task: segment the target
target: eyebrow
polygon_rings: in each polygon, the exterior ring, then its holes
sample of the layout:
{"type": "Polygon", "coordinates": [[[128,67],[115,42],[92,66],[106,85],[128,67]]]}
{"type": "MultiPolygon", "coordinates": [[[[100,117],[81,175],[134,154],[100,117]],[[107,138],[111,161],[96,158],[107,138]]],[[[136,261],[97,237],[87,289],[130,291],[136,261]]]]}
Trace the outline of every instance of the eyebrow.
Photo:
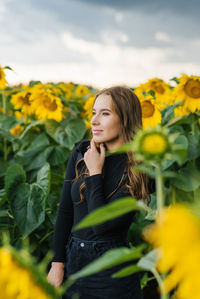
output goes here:
{"type": "MultiPolygon", "coordinates": [[[[104,108],[105,109],[100,109],[100,111],[110,111],[111,113],[111,110],[104,108]]],[[[92,109],[96,111],[96,109],[94,108],[92,109]]]]}

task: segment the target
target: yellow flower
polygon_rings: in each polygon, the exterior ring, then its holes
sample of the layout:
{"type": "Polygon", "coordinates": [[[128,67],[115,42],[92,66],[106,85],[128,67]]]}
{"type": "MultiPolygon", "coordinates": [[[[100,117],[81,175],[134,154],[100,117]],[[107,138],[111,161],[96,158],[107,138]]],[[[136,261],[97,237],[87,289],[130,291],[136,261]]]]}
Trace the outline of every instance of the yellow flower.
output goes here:
{"type": "Polygon", "coordinates": [[[145,83],[141,84],[137,87],[134,89],[134,93],[138,96],[139,100],[141,98],[144,92],[146,93],[150,91],[151,89],[155,94],[156,102],[158,102],[160,104],[162,104],[162,108],[163,110],[166,106],[167,105],[171,105],[171,92],[170,85],[168,84],[164,81],[158,78],[152,78],[145,83]]]}
{"type": "Polygon", "coordinates": [[[82,85],[78,85],[75,91],[76,96],[78,97],[82,97],[88,94],[89,92],[89,90],[86,86],[82,85]]]}
{"type": "Polygon", "coordinates": [[[54,119],[58,122],[62,121],[63,116],[63,112],[62,114],[63,109],[63,105],[60,98],[52,92],[51,88],[46,88],[45,86],[44,90],[41,86],[41,88],[36,88],[32,89],[32,93],[30,97],[31,104],[37,117],[37,119],[42,120],[50,119],[54,119]]]}
{"type": "Polygon", "coordinates": [[[80,117],[82,118],[86,118],[86,127],[87,129],[91,129],[91,125],[90,122],[92,118],[93,114],[92,110],[95,98],[94,94],[93,96],[91,96],[85,101],[83,101],[83,107],[84,111],[81,113],[80,117]]]}
{"type": "Polygon", "coordinates": [[[22,91],[17,93],[13,95],[12,95],[11,99],[11,103],[12,103],[15,109],[21,109],[22,113],[25,114],[30,115],[35,112],[34,111],[33,106],[31,104],[30,97],[31,93],[30,90],[26,90],[28,91],[22,91]]]}
{"type": "Polygon", "coordinates": [[[185,107],[180,105],[180,106],[174,108],[174,117],[180,116],[180,117],[190,114],[188,113],[192,113],[188,110],[189,109],[185,107]]]}
{"type": "Polygon", "coordinates": [[[146,135],[145,138],[143,138],[141,145],[141,150],[145,153],[154,155],[158,154],[158,155],[162,154],[167,150],[168,146],[168,142],[164,136],[156,133],[151,133],[153,134],[146,135]]]}
{"type": "Polygon", "coordinates": [[[15,136],[19,136],[22,132],[24,130],[24,126],[22,126],[18,124],[19,125],[17,125],[11,129],[10,130],[10,134],[14,135],[15,136]]]}
{"type": "Polygon", "coordinates": [[[0,281],[1,299],[17,299],[15,298],[23,299],[33,299],[37,298],[44,299],[50,299],[50,297],[44,293],[40,286],[35,283],[32,277],[27,269],[19,266],[19,265],[14,259],[10,251],[4,248],[0,248],[0,281]]]}
{"type": "Polygon", "coordinates": [[[0,89],[5,89],[7,84],[6,77],[5,79],[6,76],[4,70],[5,69],[0,66],[0,89]]]}
{"type": "Polygon", "coordinates": [[[197,110],[200,111],[200,77],[198,76],[192,76],[194,75],[189,76],[183,73],[182,77],[178,78],[179,83],[174,89],[173,93],[175,97],[175,101],[177,102],[181,100],[183,100],[181,104],[184,108],[193,113],[197,110]]]}
{"type": "Polygon", "coordinates": [[[144,230],[144,236],[147,241],[153,244],[154,247],[160,249],[160,253],[157,268],[162,273],[170,272],[164,282],[165,289],[168,292],[177,287],[176,298],[185,299],[190,299],[192,293],[192,298],[200,298],[200,286],[199,282],[200,272],[199,262],[200,256],[200,220],[193,215],[188,208],[180,204],[176,204],[162,209],[159,213],[154,224],[144,230]]]}
{"type": "Polygon", "coordinates": [[[74,86],[72,87],[71,88],[69,84],[61,83],[59,83],[58,86],[59,87],[62,89],[65,95],[65,97],[67,100],[71,98],[72,96],[72,90],[74,86]]]}
{"type": "Polygon", "coordinates": [[[161,123],[162,119],[161,113],[159,107],[159,106],[156,102],[151,96],[148,96],[144,98],[142,99],[144,100],[140,101],[142,110],[142,121],[143,129],[145,129],[148,127],[152,127],[152,128],[161,123]]]}

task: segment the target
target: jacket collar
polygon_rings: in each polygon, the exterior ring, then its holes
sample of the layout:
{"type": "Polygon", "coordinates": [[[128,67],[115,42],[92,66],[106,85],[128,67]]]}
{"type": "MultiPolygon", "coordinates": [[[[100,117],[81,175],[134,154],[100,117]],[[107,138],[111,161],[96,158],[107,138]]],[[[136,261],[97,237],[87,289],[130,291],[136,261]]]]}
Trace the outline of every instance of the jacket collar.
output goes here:
{"type": "MultiPolygon", "coordinates": [[[[117,192],[118,187],[119,187],[126,182],[125,181],[127,178],[126,165],[127,167],[127,154],[125,153],[121,153],[119,154],[115,154],[105,157],[104,165],[105,169],[104,184],[104,193],[106,197],[110,194],[116,190],[117,192]],[[125,175],[124,179],[121,183],[119,186],[119,184],[122,178],[123,174],[125,175]]],[[[88,145],[90,145],[90,140],[83,139],[82,141],[75,143],[76,147],[76,150],[79,152],[77,161],[83,158],[84,154],[87,150],[88,145]]]]}

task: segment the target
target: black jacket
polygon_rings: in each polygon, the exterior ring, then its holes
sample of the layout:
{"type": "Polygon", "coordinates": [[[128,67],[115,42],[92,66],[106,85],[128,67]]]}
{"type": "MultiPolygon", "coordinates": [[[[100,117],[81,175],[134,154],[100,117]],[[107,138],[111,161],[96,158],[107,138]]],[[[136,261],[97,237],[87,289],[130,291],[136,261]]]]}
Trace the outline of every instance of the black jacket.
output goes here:
{"type": "MultiPolygon", "coordinates": [[[[127,177],[126,171],[127,159],[127,153],[115,154],[105,157],[104,166],[104,178],[102,174],[98,174],[83,178],[76,181],[70,181],[75,178],[75,165],[84,155],[90,142],[89,140],[83,140],[76,143],[68,162],[65,178],[62,190],[61,198],[56,221],[53,242],[54,252],[55,254],[52,261],[57,262],[65,262],[65,246],[71,232],[72,226],[74,226],[89,213],[98,208],[125,196],[131,196],[125,185],[127,177]],[[76,203],[80,201],[80,186],[84,179],[86,187],[83,193],[85,199],[79,204],[76,203]]],[[[72,233],[74,236],[84,240],[103,240],[121,235],[124,239],[133,218],[134,211],[114,219],[100,225],[79,230],[72,233]]]]}

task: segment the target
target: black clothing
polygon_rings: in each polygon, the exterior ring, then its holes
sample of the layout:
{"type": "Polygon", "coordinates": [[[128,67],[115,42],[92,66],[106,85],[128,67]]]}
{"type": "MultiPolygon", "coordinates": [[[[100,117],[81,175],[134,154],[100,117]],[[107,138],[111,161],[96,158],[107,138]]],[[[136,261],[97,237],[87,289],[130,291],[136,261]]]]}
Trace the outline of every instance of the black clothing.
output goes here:
{"type": "MultiPolygon", "coordinates": [[[[111,275],[134,263],[131,261],[110,268],[89,276],[77,279],[73,285],[66,291],[62,298],[65,299],[71,299],[76,294],[80,295],[79,299],[106,299],[110,298],[119,299],[142,299],[142,293],[140,285],[140,277],[139,272],[126,277],[118,278],[112,278],[111,275]]],[[[65,268],[66,278],[84,267],[103,254],[107,251],[119,247],[128,247],[128,242],[119,238],[103,241],[87,241],[71,236],[70,235],[66,247],[66,261],[65,268]]]]}
{"type": "MultiPolygon", "coordinates": [[[[70,181],[75,178],[75,168],[76,162],[82,158],[87,149],[90,144],[90,140],[83,140],[76,143],[71,155],[68,161],[66,173],[62,191],[61,199],[58,211],[55,227],[53,243],[55,254],[51,262],[65,262],[66,256],[65,247],[71,232],[72,226],[74,226],[89,213],[98,208],[117,199],[131,195],[125,185],[127,161],[127,153],[115,154],[105,157],[104,166],[105,174],[104,179],[101,173],[87,177],[77,181],[70,181]],[[80,192],[79,187],[84,179],[87,188],[83,191],[84,199],[81,203],[76,204],[76,202],[80,201],[80,192]],[[123,173],[125,179],[121,180],[123,173]]],[[[121,236],[123,240],[126,237],[127,231],[131,223],[135,211],[133,211],[114,219],[100,225],[79,230],[72,233],[72,236],[85,240],[97,241],[98,240],[105,240],[115,238],[115,236],[121,236]]]]}

